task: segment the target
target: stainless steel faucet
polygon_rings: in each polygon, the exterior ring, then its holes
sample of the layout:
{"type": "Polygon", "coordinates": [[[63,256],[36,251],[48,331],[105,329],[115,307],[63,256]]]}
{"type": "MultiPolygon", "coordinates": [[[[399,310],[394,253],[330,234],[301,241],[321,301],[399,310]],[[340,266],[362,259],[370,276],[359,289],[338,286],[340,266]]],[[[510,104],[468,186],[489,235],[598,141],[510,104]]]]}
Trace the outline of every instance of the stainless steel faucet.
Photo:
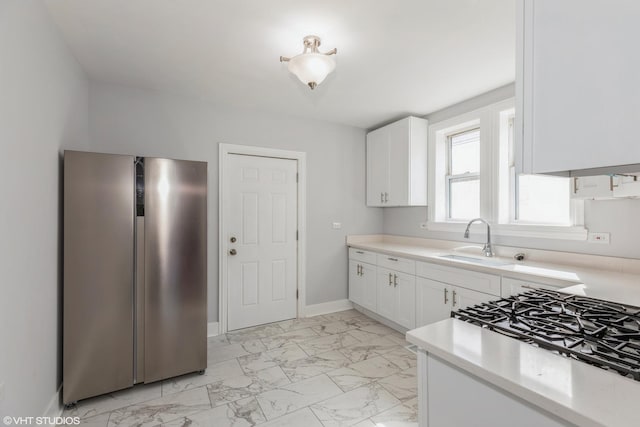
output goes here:
{"type": "Polygon", "coordinates": [[[464,233],[464,238],[469,238],[469,233],[470,227],[473,223],[477,222],[481,222],[487,225],[487,240],[485,244],[482,249],[483,254],[487,257],[493,257],[494,255],[492,248],[491,241],[490,227],[489,223],[481,218],[472,219],[468,224],[464,233]]]}

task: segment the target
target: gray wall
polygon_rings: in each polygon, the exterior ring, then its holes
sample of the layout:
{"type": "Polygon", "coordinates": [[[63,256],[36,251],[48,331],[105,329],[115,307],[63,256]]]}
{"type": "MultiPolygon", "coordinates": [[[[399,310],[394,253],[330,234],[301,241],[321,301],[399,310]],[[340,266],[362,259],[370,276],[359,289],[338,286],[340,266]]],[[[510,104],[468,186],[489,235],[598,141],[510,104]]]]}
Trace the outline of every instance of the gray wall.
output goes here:
{"type": "Polygon", "coordinates": [[[85,149],[88,138],[87,103],[88,86],[84,74],[66,48],[40,1],[33,0],[2,0],[0,4],[0,142],[2,149],[0,160],[0,270],[2,277],[0,300],[0,383],[5,382],[4,400],[0,402],[0,416],[41,416],[53,399],[61,380],[60,363],[61,241],[61,194],[59,183],[62,169],[60,151],[64,147],[85,149]]]}
{"type": "MultiPolygon", "coordinates": [[[[591,232],[611,232],[610,245],[591,243],[584,241],[574,241],[533,238],[521,238],[492,236],[496,243],[511,246],[615,256],[630,258],[640,258],[640,227],[636,224],[640,214],[640,200],[629,199],[606,201],[585,201],[585,225],[591,232]]],[[[427,231],[419,228],[419,223],[427,221],[427,208],[384,208],[384,233],[398,235],[480,243],[482,236],[472,236],[471,240],[463,239],[462,233],[440,232],[427,231]]],[[[432,124],[514,96],[514,85],[508,85],[426,116],[432,124]]]]}
{"type": "Polygon", "coordinates": [[[315,304],[347,298],[347,255],[344,237],[349,234],[377,233],[382,230],[382,210],[365,208],[365,134],[362,129],[247,110],[238,110],[216,105],[195,99],[102,83],[92,83],[90,90],[90,131],[93,151],[156,156],[207,161],[209,165],[209,225],[208,300],[210,321],[218,321],[218,143],[228,143],[267,147],[306,152],[308,184],[307,225],[308,234],[307,253],[307,305],[315,304]],[[342,230],[331,229],[334,221],[342,223],[342,230]]]}

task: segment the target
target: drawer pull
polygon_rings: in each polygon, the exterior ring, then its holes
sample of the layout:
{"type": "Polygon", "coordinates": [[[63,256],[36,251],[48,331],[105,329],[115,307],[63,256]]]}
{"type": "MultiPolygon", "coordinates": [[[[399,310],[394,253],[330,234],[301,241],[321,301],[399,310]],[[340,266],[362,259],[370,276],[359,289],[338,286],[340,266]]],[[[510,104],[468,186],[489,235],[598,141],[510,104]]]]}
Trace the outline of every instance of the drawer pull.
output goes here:
{"type": "Polygon", "coordinates": [[[452,292],[452,301],[453,307],[455,307],[457,303],[456,298],[456,292],[454,289],[452,292]]]}
{"type": "Polygon", "coordinates": [[[388,260],[397,262],[398,260],[399,259],[395,258],[388,257],[388,260]]]}
{"type": "Polygon", "coordinates": [[[394,275],[394,287],[397,287],[398,285],[398,280],[397,282],[398,277],[395,273],[394,275]]]}
{"type": "Polygon", "coordinates": [[[359,251],[354,251],[358,254],[364,254],[364,252],[362,251],[357,250],[359,251]]]}
{"type": "Polygon", "coordinates": [[[389,273],[389,281],[388,285],[391,286],[393,283],[393,278],[391,277],[393,277],[392,273],[389,273]]]}
{"type": "Polygon", "coordinates": [[[448,289],[445,288],[444,291],[444,304],[448,304],[448,289]]]}

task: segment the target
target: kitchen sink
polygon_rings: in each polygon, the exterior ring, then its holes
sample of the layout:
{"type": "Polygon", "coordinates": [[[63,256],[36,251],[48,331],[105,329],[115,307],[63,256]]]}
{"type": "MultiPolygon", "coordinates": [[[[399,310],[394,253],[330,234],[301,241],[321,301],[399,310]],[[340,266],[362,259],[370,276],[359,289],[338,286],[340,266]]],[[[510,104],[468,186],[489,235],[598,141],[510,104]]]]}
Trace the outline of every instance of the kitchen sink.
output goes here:
{"type": "Polygon", "coordinates": [[[450,254],[448,255],[437,255],[438,258],[446,259],[471,263],[482,265],[495,266],[503,266],[512,264],[512,263],[496,259],[490,258],[478,258],[469,256],[450,254]]]}

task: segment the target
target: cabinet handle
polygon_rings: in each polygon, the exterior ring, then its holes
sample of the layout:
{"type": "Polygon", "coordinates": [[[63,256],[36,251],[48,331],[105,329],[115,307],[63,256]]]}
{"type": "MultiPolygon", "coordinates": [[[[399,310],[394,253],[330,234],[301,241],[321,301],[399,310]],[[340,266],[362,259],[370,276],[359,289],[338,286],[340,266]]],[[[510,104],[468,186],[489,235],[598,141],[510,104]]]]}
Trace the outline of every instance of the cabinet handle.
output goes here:
{"type": "Polygon", "coordinates": [[[578,188],[577,181],[578,183],[578,177],[574,177],[573,182],[573,190],[574,194],[577,194],[578,188]]]}
{"type": "Polygon", "coordinates": [[[398,260],[399,259],[395,258],[388,257],[388,260],[397,262],[398,260]]]}
{"type": "Polygon", "coordinates": [[[361,265],[357,264],[357,275],[360,275],[360,266],[361,265]]]}
{"type": "Polygon", "coordinates": [[[452,292],[452,301],[453,307],[455,307],[457,303],[456,300],[456,292],[454,289],[452,292]]]}
{"type": "Polygon", "coordinates": [[[444,304],[448,304],[448,290],[446,287],[444,290],[444,304]]]}
{"type": "Polygon", "coordinates": [[[388,203],[388,193],[386,192],[384,193],[385,197],[385,203],[388,203]]]}
{"type": "Polygon", "coordinates": [[[397,287],[398,284],[397,279],[398,277],[395,273],[394,276],[394,287],[397,287]]]}
{"type": "Polygon", "coordinates": [[[391,286],[393,282],[391,281],[393,280],[392,277],[393,276],[392,273],[389,273],[389,281],[388,285],[391,286]]]}
{"type": "Polygon", "coordinates": [[[383,192],[379,193],[381,194],[380,202],[383,203],[384,203],[384,194],[383,192]]]}
{"type": "Polygon", "coordinates": [[[354,251],[358,254],[364,254],[364,252],[362,251],[354,251]]]}

